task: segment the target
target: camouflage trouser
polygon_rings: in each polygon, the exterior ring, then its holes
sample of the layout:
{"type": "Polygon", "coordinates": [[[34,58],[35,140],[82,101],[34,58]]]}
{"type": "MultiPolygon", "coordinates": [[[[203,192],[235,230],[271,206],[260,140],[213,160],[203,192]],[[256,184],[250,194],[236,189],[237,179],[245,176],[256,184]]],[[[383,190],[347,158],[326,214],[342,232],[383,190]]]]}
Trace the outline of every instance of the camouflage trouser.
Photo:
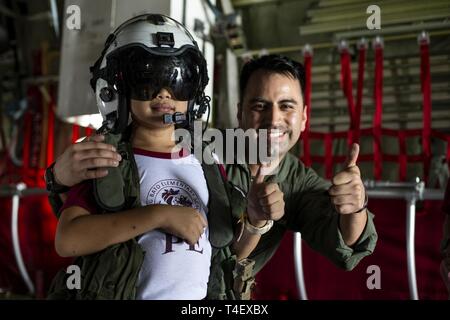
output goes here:
{"type": "Polygon", "coordinates": [[[450,216],[446,214],[444,225],[444,236],[441,249],[442,253],[443,261],[441,262],[440,271],[449,294],[449,300],[450,298],[450,216]]]}
{"type": "Polygon", "coordinates": [[[233,272],[234,283],[233,284],[233,288],[235,295],[238,300],[251,300],[251,296],[255,285],[255,279],[253,276],[253,272],[255,261],[247,258],[237,262],[235,268],[233,272]]]}

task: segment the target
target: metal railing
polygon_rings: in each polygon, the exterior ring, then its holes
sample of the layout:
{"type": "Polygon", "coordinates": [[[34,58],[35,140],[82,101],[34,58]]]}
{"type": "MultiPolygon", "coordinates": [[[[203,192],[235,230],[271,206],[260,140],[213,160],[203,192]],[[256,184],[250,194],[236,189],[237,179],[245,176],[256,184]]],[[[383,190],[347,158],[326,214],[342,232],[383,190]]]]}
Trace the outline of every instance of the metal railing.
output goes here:
{"type": "MultiPolygon", "coordinates": [[[[415,229],[416,207],[416,201],[421,200],[442,200],[444,197],[444,190],[438,189],[426,189],[424,182],[417,178],[415,182],[403,182],[374,181],[368,180],[364,182],[369,198],[390,199],[404,199],[407,203],[406,228],[406,240],[407,262],[408,280],[410,296],[411,300],[419,300],[417,284],[415,257],[415,229]]],[[[307,295],[304,278],[304,273],[302,260],[301,243],[301,234],[295,231],[294,236],[294,256],[295,272],[297,287],[300,295],[300,299],[307,300],[307,295]]]]}
{"type": "Polygon", "coordinates": [[[6,185],[0,186],[0,197],[12,197],[11,216],[11,232],[14,256],[20,273],[22,278],[26,285],[30,294],[35,294],[35,288],[33,283],[26,268],[20,246],[19,229],[19,214],[20,198],[24,196],[33,195],[42,195],[47,194],[47,190],[39,188],[27,188],[25,183],[20,183],[13,185],[6,185]]]}
{"type": "MultiPolygon", "coordinates": [[[[442,200],[444,197],[444,190],[432,189],[426,189],[424,182],[418,180],[415,182],[408,182],[404,183],[379,181],[365,181],[366,192],[370,198],[392,199],[404,199],[407,203],[406,230],[406,244],[407,256],[408,278],[410,296],[412,300],[418,300],[417,280],[416,276],[415,253],[415,225],[416,201],[421,200],[442,200]]],[[[30,293],[34,295],[35,291],[34,286],[26,269],[20,247],[20,243],[18,226],[20,198],[29,195],[43,195],[48,193],[47,190],[40,188],[27,188],[23,182],[15,185],[0,186],[0,197],[12,197],[11,222],[11,233],[12,237],[14,254],[19,271],[30,293]]],[[[293,237],[294,245],[294,257],[296,284],[300,295],[300,299],[307,300],[307,295],[302,258],[301,233],[295,232],[293,237]]]]}

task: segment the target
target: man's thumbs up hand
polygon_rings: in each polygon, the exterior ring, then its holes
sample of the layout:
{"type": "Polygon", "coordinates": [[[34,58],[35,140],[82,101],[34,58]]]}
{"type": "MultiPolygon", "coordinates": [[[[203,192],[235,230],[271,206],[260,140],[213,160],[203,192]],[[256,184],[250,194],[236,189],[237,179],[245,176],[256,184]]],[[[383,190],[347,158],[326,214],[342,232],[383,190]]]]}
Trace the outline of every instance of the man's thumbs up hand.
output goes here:
{"type": "Polygon", "coordinates": [[[343,170],[335,175],[332,180],[332,185],[329,190],[329,194],[332,202],[335,206],[338,213],[343,214],[349,214],[358,212],[365,206],[365,191],[363,183],[361,179],[360,171],[356,164],[359,153],[359,144],[353,143],[349,151],[345,162],[343,170]]]}
{"type": "Polygon", "coordinates": [[[359,155],[359,146],[357,143],[353,143],[350,150],[349,151],[345,163],[344,167],[352,167],[356,165],[356,162],[359,155]]]}
{"type": "Polygon", "coordinates": [[[260,165],[256,175],[251,183],[250,189],[248,195],[248,200],[247,211],[249,222],[256,227],[263,227],[267,222],[267,220],[279,220],[284,214],[284,196],[277,183],[264,182],[264,169],[263,165],[260,165]]]}

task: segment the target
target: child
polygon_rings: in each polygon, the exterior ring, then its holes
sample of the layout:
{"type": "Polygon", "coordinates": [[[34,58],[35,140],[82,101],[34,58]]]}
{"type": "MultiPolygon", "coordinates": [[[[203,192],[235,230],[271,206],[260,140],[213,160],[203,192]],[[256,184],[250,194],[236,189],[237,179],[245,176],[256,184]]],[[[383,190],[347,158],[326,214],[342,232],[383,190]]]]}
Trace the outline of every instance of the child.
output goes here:
{"type": "MultiPolygon", "coordinates": [[[[237,203],[243,203],[236,193],[225,188],[226,182],[217,178],[219,170],[204,166],[189,150],[179,149],[173,138],[175,124],[182,114],[182,125],[187,128],[208,107],[203,91],[208,81],[205,61],[192,37],[182,25],[163,15],[142,15],[125,22],[108,38],[102,55],[91,70],[93,74],[92,84],[96,91],[97,103],[105,121],[103,128],[122,153],[118,174],[108,174],[109,180],[98,179],[81,183],[71,189],[61,211],[55,241],[56,250],[62,256],[82,256],[92,265],[104,261],[103,271],[94,270],[93,275],[106,274],[108,265],[128,258],[123,249],[107,254],[111,249],[136,239],[145,254],[132,249],[134,260],[131,270],[138,270],[137,278],[130,275],[126,285],[118,280],[101,280],[103,287],[113,286],[116,293],[111,297],[145,299],[194,299],[230,297],[230,284],[223,280],[226,276],[221,263],[232,256],[226,253],[234,234],[231,204],[232,201],[235,220],[244,208],[237,203]],[[126,296],[117,293],[119,285],[128,286],[137,288],[126,296]],[[139,173],[137,191],[133,189],[134,171],[139,173]],[[127,128],[129,111],[133,120],[127,128]],[[95,259],[88,260],[94,254],[95,259]],[[194,109],[197,102],[199,109],[194,109]]],[[[257,242],[247,232],[236,249],[250,253],[257,242]]],[[[97,287],[89,291],[87,298],[112,298],[97,287]]],[[[87,286],[100,281],[98,275],[87,281],[88,275],[83,275],[87,286]]],[[[90,275],[94,267],[90,266],[85,273],[90,275]]]]}

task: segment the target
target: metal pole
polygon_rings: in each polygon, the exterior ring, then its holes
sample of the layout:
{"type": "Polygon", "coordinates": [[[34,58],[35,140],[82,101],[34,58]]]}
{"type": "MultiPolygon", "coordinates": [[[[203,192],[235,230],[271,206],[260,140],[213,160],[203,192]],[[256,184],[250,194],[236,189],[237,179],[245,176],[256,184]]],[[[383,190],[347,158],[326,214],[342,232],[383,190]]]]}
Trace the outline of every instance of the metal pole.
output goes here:
{"type": "Polygon", "coordinates": [[[295,274],[297,286],[299,292],[300,300],[308,300],[304,278],[304,273],[303,269],[302,256],[301,233],[299,232],[295,232],[294,235],[293,239],[294,243],[294,260],[295,274]]]}
{"type": "Polygon", "coordinates": [[[415,225],[416,203],[416,196],[411,196],[407,201],[406,233],[407,259],[408,276],[408,280],[411,300],[419,300],[418,294],[416,274],[415,255],[415,225]]]}
{"type": "Polygon", "coordinates": [[[366,180],[364,183],[367,188],[381,188],[385,187],[392,188],[414,188],[417,186],[417,182],[400,182],[382,181],[366,180]]]}
{"type": "Polygon", "coordinates": [[[59,23],[58,10],[56,0],[50,0],[50,4],[51,10],[52,20],[53,26],[55,33],[56,37],[59,38],[59,23]]]}
{"type": "Polygon", "coordinates": [[[21,275],[30,293],[33,294],[35,293],[35,289],[33,284],[26,269],[23,259],[20,247],[18,224],[20,193],[22,190],[26,189],[26,185],[23,183],[19,183],[16,187],[17,192],[12,195],[11,225],[13,248],[16,261],[21,275]]]}
{"type": "Polygon", "coordinates": [[[410,298],[413,300],[419,300],[417,284],[415,257],[415,230],[416,208],[416,200],[442,200],[444,197],[444,191],[436,189],[425,189],[425,184],[418,179],[417,179],[415,183],[407,182],[394,182],[372,181],[365,181],[366,191],[370,197],[389,199],[402,198],[406,200],[407,204],[406,227],[406,240],[407,262],[408,282],[410,294],[410,298]]]}

